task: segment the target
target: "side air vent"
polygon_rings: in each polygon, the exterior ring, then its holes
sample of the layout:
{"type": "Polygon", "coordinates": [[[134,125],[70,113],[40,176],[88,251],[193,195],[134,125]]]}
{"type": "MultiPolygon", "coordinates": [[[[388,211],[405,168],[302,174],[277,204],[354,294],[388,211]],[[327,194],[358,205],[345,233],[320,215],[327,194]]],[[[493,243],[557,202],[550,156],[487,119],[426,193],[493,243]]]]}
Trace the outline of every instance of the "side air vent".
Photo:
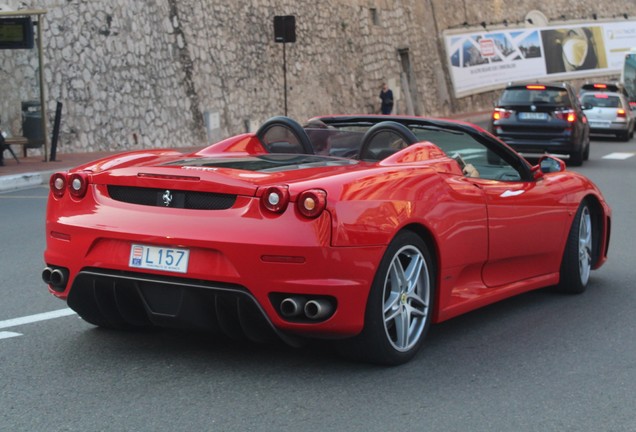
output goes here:
{"type": "Polygon", "coordinates": [[[234,204],[236,200],[236,195],[188,191],[167,189],[147,188],[132,187],[126,186],[117,186],[109,185],[108,190],[109,196],[113,199],[119,201],[133,204],[151,206],[189,209],[200,210],[222,210],[231,208],[234,204]]]}

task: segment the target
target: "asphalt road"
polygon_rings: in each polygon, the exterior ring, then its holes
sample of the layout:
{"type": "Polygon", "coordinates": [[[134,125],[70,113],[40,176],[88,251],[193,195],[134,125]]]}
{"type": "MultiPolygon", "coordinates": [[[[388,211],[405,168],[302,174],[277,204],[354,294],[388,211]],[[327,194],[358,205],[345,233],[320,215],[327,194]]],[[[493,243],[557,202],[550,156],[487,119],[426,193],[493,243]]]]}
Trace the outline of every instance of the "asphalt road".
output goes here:
{"type": "Polygon", "coordinates": [[[610,259],[603,268],[593,273],[590,288],[581,296],[564,296],[545,291],[531,292],[433,327],[423,349],[413,361],[401,367],[385,368],[347,362],[332,352],[328,345],[316,343],[298,350],[279,345],[238,344],[198,334],[167,331],[132,333],[98,330],[68,312],[65,304],[49,295],[40,279],[44,241],[43,224],[47,190],[42,187],[0,195],[2,254],[0,273],[0,431],[395,431],[399,430],[480,431],[636,431],[636,403],[636,229],[636,155],[624,160],[602,158],[612,153],[636,153],[636,142],[623,143],[608,139],[593,141],[591,160],[578,170],[589,176],[602,188],[614,212],[610,259]],[[53,310],[64,316],[39,315],[53,310]]]}

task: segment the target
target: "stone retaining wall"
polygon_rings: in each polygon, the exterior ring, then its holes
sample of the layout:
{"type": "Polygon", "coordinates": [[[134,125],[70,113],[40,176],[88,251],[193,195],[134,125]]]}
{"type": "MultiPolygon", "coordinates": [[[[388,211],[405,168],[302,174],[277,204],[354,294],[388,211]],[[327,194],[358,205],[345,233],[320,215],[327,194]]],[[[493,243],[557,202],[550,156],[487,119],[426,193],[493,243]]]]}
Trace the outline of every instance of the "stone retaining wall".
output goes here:
{"type": "MultiPolygon", "coordinates": [[[[446,29],[485,22],[522,22],[528,10],[524,2],[449,0],[352,0],[348,1],[260,0],[230,2],[215,0],[156,0],[148,1],[110,0],[0,0],[0,9],[3,4],[14,9],[44,9],[43,30],[45,90],[49,101],[46,107],[50,135],[57,100],[63,103],[63,117],[58,152],[118,150],[199,145],[229,135],[255,129],[261,121],[284,112],[283,44],[274,42],[273,20],[275,15],[296,15],[296,43],[286,45],[288,115],[301,121],[312,116],[330,113],[369,113],[378,111],[380,84],[387,80],[396,94],[398,112],[426,115],[448,115],[456,111],[476,111],[491,107],[494,93],[453,99],[442,47],[441,32],[446,29]]],[[[15,135],[22,135],[21,102],[39,98],[37,50],[0,50],[0,126],[15,135]]],[[[615,14],[636,14],[634,1],[618,0],[604,5],[601,12],[595,1],[542,1],[538,7],[549,19],[581,19],[595,14],[608,18],[615,14]]]]}

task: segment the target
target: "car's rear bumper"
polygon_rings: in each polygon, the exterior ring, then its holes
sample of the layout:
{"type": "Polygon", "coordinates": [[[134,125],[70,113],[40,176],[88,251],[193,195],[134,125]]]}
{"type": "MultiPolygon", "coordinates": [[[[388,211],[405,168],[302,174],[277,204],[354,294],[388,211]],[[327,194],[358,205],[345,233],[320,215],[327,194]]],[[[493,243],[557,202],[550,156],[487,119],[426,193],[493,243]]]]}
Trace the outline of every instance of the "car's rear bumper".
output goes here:
{"type": "MultiPolygon", "coordinates": [[[[330,246],[331,230],[330,215],[326,212],[316,220],[300,220],[292,211],[269,219],[257,218],[258,201],[254,202],[226,217],[206,212],[173,209],[135,208],[141,206],[122,206],[114,213],[112,208],[96,206],[92,211],[75,217],[59,203],[50,204],[47,220],[47,248],[44,255],[46,266],[65,269],[68,283],[63,287],[48,287],[52,294],[68,301],[72,308],[91,307],[104,310],[127,299],[138,309],[133,315],[138,317],[144,314],[152,325],[185,325],[189,322],[205,322],[215,316],[219,298],[241,299],[251,305],[244,310],[258,311],[277,331],[325,337],[342,337],[357,334],[362,328],[369,289],[385,246],[335,247],[330,246]],[[184,274],[135,268],[130,267],[132,244],[189,249],[188,271],[184,274]],[[307,298],[328,298],[336,308],[327,319],[313,321],[308,319],[283,317],[280,308],[280,300],[291,295],[307,298]],[[210,316],[194,317],[191,310],[184,315],[173,309],[174,303],[185,302],[207,304],[197,310],[210,316]],[[94,297],[95,285],[102,290],[97,302],[88,307],[86,298],[94,297]],[[168,305],[158,309],[151,304],[168,305]]],[[[231,300],[228,307],[236,313],[236,302],[231,300]]]]}
{"type": "Polygon", "coordinates": [[[605,126],[596,126],[590,128],[590,133],[595,134],[611,134],[624,133],[629,131],[629,124],[622,122],[613,122],[605,126]]]}
{"type": "Polygon", "coordinates": [[[505,136],[498,136],[511,147],[521,153],[540,153],[563,154],[569,154],[578,150],[579,150],[579,144],[571,140],[570,137],[564,138],[536,139],[538,138],[505,136]]]}
{"type": "Polygon", "coordinates": [[[579,135],[575,132],[577,128],[555,126],[550,128],[531,125],[521,126],[495,122],[491,127],[491,132],[500,139],[517,151],[523,153],[539,153],[570,154],[580,150],[582,142],[579,135]]]}

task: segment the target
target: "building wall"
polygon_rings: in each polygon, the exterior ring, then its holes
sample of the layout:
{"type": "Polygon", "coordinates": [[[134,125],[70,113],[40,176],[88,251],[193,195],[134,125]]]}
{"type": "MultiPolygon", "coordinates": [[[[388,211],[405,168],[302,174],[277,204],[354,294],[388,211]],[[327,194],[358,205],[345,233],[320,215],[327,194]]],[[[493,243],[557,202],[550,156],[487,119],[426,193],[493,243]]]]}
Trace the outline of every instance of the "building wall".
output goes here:
{"type": "MultiPolygon", "coordinates": [[[[602,6],[592,1],[523,1],[512,4],[498,0],[327,0],[320,2],[301,0],[242,0],[235,2],[212,0],[157,0],[139,1],[117,0],[0,0],[0,7],[48,10],[43,20],[44,72],[47,99],[46,114],[51,126],[57,100],[64,103],[58,152],[138,149],[154,147],[177,147],[203,144],[222,137],[255,129],[264,119],[284,113],[283,44],[274,42],[273,20],[275,15],[296,15],[296,43],[285,44],[288,115],[301,121],[315,115],[331,113],[377,113],[381,82],[388,81],[397,96],[396,112],[446,116],[458,111],[474,111],[489,108],[496,95],[489,93],[457,99],[452,96],[441,38],[442,30],[489,23],[522,23],[529,10],[539,9],[551,20],[587,19],[594,13],[606,19],[620,14],[636,15],[636,4],[630,0],[615,0],[602,6]]],[[[0,50],[0,126],[15,135],[22,135],[21,102],[39,98],[37,50],[0,50]]]]}

